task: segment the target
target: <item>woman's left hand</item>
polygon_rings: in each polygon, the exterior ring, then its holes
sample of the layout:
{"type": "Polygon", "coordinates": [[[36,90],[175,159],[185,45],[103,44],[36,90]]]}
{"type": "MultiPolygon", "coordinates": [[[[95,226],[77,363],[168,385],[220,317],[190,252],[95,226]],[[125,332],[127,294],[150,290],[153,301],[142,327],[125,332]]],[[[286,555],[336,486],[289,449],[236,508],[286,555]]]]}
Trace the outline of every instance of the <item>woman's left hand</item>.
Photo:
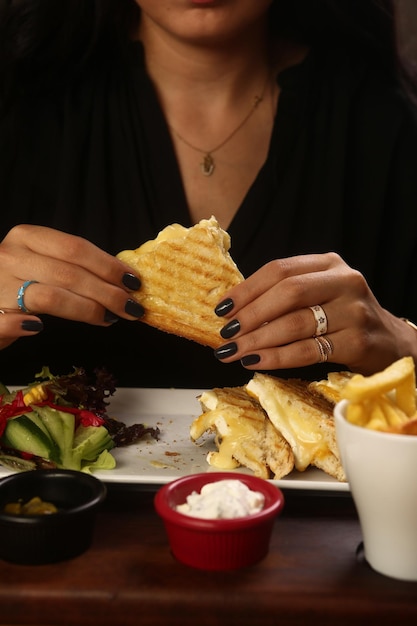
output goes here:
{"type": "Polygon", "coordinates": [[[225,325],[221,332],[223,339],[230,340],[215,351],[215,356],[226,363],[238,360],[248,369],[265,370],[296,368],[326,361],[341,364],[352,371],[368,375],[382,369],[402,356],[411,355],[417,360],[417,332],[403,321],[380,306],[362,274],[348,266],[336,252],[298,256],[275,260],[265,265],[242,283],[228,292],[216,309],[217,314],[225,317],[225,325]],[[318,306],[316,316],[312,309],[318,306]]]}

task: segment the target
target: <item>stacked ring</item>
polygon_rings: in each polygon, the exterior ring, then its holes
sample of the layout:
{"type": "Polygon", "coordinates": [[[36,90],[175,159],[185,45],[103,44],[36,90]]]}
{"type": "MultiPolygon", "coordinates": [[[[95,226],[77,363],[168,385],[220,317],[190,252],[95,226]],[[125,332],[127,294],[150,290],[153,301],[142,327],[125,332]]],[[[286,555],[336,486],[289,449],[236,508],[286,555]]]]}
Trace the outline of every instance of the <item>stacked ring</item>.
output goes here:
{"type": "Polygon", "coordinates": [[[316,337],[326,334],[328,327],[327,317],[325,311],[320,305],[317,305],[309,307],[313,314],[315,319],[316,325],[316,329],[314,335],[316,337]]]}
{"type": "Polygon", "coordinates": [[[20,287],[17,294],[17,302],[19,310],[20,310],[24,313],[30,313],[29,309],[25,306],[24,301],[24,296],[25,292],[29,285],[36,283],[38,283],[38,281],[34,280],[28,280],[23,283],[20,287]]]}
{"type": "Polygon", "coordinates": [[[328,337],[322,336],[316,337],[312,337],[315,341],[319,350],[319,362],[322,363],[326,362],[333,353],[334,348],[332,342],[328,337]]]}

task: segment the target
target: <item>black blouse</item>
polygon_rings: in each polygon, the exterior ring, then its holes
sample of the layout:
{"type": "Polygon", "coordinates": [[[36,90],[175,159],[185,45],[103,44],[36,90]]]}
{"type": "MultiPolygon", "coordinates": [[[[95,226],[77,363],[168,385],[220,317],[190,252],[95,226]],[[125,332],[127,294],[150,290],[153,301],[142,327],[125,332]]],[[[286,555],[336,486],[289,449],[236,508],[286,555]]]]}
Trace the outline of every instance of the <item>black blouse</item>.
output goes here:
{"type": "MultiPolygon", "coordinates": [[[[355,60],[339,50],[331,54],[312,53],[299,65],[278,75],[281,92],[268,158],[246,196],[229,229],[232,240],[232,255],[246,277],[271,259],[304,253],[336,251],[352,266],[362,271],[381,304],[396,314],[417,320],[417,113],[405,96],[377,66],[355,60]]],[[[145,72],[141,45],[133,44],[128,63],[102,60],[82,79],[48,93],[27,93],[13,110],[0,121],[0,175],[1,237],[16,223],[42,224],[83,236],[110,253],[137,247],[172,222],[191,225],[182,182],[167,126],[152,84],[145,72]]],[[[253,375],[238,363],[227,365],[216,361],[210,349],[150,328],[141,322],[120,321],[107,329],[43,316],[45,329],[35,337],[21,339],[0,353],[0,379],[7,384],[28,383],[45,364],[55,373],[67,373],[74,365],[92,369],[103,364],[114,373],[120,386],[199,388],[243,384],[253,375]]],[[[315,378],[326,374],[324,365],[276,374],[315,378]]]]}

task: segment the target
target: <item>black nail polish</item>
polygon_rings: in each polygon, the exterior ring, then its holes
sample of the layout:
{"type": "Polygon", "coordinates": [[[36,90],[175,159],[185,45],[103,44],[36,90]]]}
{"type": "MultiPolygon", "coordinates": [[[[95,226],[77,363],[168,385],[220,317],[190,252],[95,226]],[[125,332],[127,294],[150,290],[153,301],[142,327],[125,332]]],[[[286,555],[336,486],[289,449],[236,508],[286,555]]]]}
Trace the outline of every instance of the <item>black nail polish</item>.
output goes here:
{"type": "Polygon", "coordinates": [[[230,322],[225,326],[221,329],[220,334],[224,339],[228,339],[232,337],[238,333],[240,329],[240,324],[239,320],[235,319],[230,322]]]}
{"type": "Polygon", "coordinates": [[[107,323],[113,324],[117,322],[120,318],[115,314],[108,310],[106,310],[105,313],[104,318],[104,322],[107,323]]]}
{"type": "Polygon", "coordinates": [[[144,314],[144,310],[142,306],[137,302],[131,299],[128,299],[125,306],[125,311],[127,314],[132,316],[138,318],[142,317],[144,314]]]}
{"type": "Polygon", "coordinates": [[[217,305],[215,309],[215,314],[220,317],[224,316],[232,310],[234,306],[234,303],[232,299],[229,298],[224,300],[217,305]]]}
{"type": "Polygon", "coordinates": [[[138,290],[141,286],[141,282],[139,278],[134,275],[130,273],[125,273],[122,278],[122,282],[124,286],[133,291],[134,291],[138,290]]]}
{"type": "Polygon", "coordinates": [[[233,342],[232,343],[226,344],[216,349],[214,352],[215,357],[220,360],[227,358],[234,355],[237,351],[237,344],[233,342]]]}
{"type": "Polygon", "coordinates": [[[29,331],[38,332],[43,330],[44,326],[42,321],[40,320],[32,320],[26,319],[22,321],[21,326],[22,330],[29,331]]]}
{"type": "Polygon", "coordinates": [[[251,366],[256,364],[260,362],[260,356],[256,354],[253,354],[242,357],[241,362],[242,366],[251,366]]]}

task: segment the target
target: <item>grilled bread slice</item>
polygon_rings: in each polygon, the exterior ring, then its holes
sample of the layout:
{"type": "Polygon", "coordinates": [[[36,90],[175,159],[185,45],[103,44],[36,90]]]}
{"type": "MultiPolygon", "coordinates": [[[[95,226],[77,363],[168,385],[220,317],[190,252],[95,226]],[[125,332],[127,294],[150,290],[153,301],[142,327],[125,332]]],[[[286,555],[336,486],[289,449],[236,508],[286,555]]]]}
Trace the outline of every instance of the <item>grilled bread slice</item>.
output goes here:
{"type": "Polygon", "coordinates": [[[195,442],[207,432],[214,433],[218,451],[209,453],[207,459],[209,464],[220,469],[232,469],[243,466],[252,470],[256,476],[267,479],[272,477],[279,479],[290,473],[294,466],[294,458],[291,448],[287,442],[274,427],[258,402],[249,396],[241,386],[232,388],[217,388],[203,393],[199,398],[200,403],[204,411],[192,424],[190,430],[191,437],[195,442]]]}
{"type": "Polygon", "coordinates": [[[341,391],[346,384],[352,377],[354,374],[348,371],[344,371],[340,372],[329,372],[327,379],[309,382],[309,390],[312,392],[325,398],[334,405],[342,399],[341,391]]]}
{"type": "Polygon", "coordinates": [[[230,255],[230,236],[219,225],[214,216],[188,229],[177,224],[171,225],[161,231],[155,240],[148,241],[135,250],[126,250],[119,253],[117,257],[132,267],[138,274],[141,280],[141,288],[132,295],[145,308],[145,315],[140,320],[165,332],[174,334],[214,348],[218,347],[223,341],[219,333],[225,322],[214,313],[214,308],[221,300],[226,291],[242,281],[243,277],[230,255]]]}
{"type": "Polygon", "coordinates": [[[310,465],[317,467],[340,481],[345,481],[346,477],[341,464],[336,439],[333,412],[333,404],[324,398],[317,395],[309,390],[309,382],[297,379],[286,380],[260,373],[256,373],[246,386],[246,391],[260,403],[275,427],[288,442],[292,449],[294,456],[296,469],[303,471],[310,465]]]}

